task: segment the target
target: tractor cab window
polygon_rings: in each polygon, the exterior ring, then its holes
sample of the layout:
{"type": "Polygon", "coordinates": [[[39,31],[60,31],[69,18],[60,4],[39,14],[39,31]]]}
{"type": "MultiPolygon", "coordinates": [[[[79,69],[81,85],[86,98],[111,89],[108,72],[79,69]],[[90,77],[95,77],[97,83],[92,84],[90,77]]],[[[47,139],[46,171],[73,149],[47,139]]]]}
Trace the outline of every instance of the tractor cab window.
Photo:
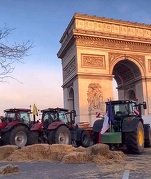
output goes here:
{"type": "Polygon", "coordinates": [[[6,112],[5,115],[6,122],[11,122],[15,120],[15,113],[13,112],[6,112]]]}
{"type": "Polygon", "coordinates": [[[66,116],[65,112],[59,112],[59,118],[62,122],[67,123],[68,122],[67,115],[66,116]]]}
{"type": "Polygon", "coordinates": [[[55,119],[54,113],[50,112],[46,112],[44,113],[43,114],[43,121],[48,121],[50,123],[54,121],[55,119]]]}
{"type": "Polygon", "coordinates": [[[42,118],[44,128],[48,128],[49,124],[51,124],[54,120],[55,122],[55,117],[56,117],[54,113],[52,112],[44,112],[42,118]]]}
{"type": "Polygon", "coordinates": [[[115,115],[120,117],[121,116],[130,114],[129,113],[129,108],[128,104],[118,104],[114,105],[114,113],[115,115]]]}
{"type": "Polygon", "coordinates": [[[28,125],[30,124],[30,117],[28,112],[21,112],[17,115],[20,115],[20,121],[28,125]]]}
{"type": "Polygon", "coordinates": [[[0,116],[0,123],[5,122],[5,118],[2,116],[0,116]]]}
{"type": "Polygon", "coordinates": [[[130,102],[129,107],[130,114],[134,114],[133,113],[136,108],[136,104],[135,103],[131,103],[130,102]]]}

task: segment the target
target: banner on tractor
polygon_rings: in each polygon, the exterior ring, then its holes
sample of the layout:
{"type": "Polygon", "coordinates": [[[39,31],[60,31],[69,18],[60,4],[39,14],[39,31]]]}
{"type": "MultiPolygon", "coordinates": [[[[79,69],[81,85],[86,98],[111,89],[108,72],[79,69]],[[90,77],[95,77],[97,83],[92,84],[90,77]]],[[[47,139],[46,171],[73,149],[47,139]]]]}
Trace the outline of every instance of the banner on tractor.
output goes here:
{"type": "Polygon", "coordinates": [[[101,131],[100,134],[103,134],[109,129],[110,125],[114,123],[114,118],[112,108],[111,101],[109,101],[107,105],[107,110],[105,115],[104,118],[103,126],[101,131]]]}
{"type": "Polygon", "coordinates": [[[33,106],[33,113],[32,111],[33,115],[38,116],[38,110],[35,104],[33,106]]]}

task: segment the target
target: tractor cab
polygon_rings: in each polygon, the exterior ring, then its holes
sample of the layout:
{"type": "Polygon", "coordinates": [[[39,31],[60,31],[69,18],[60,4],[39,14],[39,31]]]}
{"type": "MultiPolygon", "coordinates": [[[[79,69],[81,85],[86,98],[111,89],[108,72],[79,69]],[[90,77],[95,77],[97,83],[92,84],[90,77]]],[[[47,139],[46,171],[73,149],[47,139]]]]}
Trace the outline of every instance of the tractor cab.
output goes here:
{"type": "Polygon", "coordinates": [[[42,110],[42,121],[44,128],[47,128],[49,125],[50,124],[57,121],[60,121],[66,124],[70,123],[74,123],[75,119],[74,121],[74,114],[73,116],[74,112],[73,111],[69,112],[67,109],[61,108],[50,108],[42,110]]]}
{"type": "Polygon", "coordinates": [[[143,110],[144,109],[148,108],[146,106],[146,102],[141,103],[137,103],[137,101],[125,100],[116,100],[118,101],[114,101],[106,102],[106,109],[108,110],[110,104],[110,108],[112,108],[112,114],[115,121],[118,120],[122,120],[126,117],[131,117],[140,116],[141,118],[142,112],[141,106],[143,106],[143,110]]]}
{"type": "Polygon", "coordinates": [[[30,115],[31,111],[30,109],[20,108],[11,108],[13,109],[8,109],[4,110],[5,115],[4,120],[6,124],[11,123],[18,121],[23,123],[27,125],[28,126],[30,126],[31,122],[30,119],[30,115]]]}
{"type": "Polygon", "coordinates": [[[115,101],[110,101],[106,102],[106,113],[103,120],[96,120],[93,125],[93,142],[95,143],[99,142],[107,144],[112,148],[121,148],[126,146],[128,152],[133,153],[142,153],[145,145],[151,146],[150,124],[144,124],[144,121],[142,117],[142,108],[143,106],[143,110],[147,108],[146,103],[147,102],[139,103],[137,101],[127,100],[117,100],[115,101]]]}
{"type": "Polygon", "coordinates": [[[27,145],[27,136],[29,129],[31,126],[30,115],[31,111],[30,109],[22,108],[13,108],[9,109],[5,109],[4,112],[5,113],[4,118],[3,118],[1,123],[0,124],[0,143],[3,145],[17,145],[18,147],[22,147],[26,145],[27,145]]]}

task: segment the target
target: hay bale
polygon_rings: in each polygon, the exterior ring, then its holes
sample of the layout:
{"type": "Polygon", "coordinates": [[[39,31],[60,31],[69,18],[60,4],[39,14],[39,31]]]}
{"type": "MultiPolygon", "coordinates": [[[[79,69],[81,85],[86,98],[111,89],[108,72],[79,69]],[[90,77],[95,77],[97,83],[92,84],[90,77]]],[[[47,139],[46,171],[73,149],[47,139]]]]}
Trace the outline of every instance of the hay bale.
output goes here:
{"type": "Polygon", "coordinates": [[[62,162],[65,163],[84,163],[89,161],[89,156],[90,158],[89,153],[85,152],[72,152],[67,154],[62,158],[62,162]]]}
{"type": "Polygon", "coordinates": [[[66,152],[67,153],[73,151],[74,147],[72,145],[60,144],[54,144],[50,146],[51,151],[52,153],[55,152],[66,152]]]}
{"type": "Polygon", "coordinates": [[[32,145],[26,146],[20,149],[21,151],[30,153],[41,152],[42,150],[46,150],[50,148],[50,145],[48,144],[36,144],[32,145]]]}
{"type": "Polygon", "coordinates": [[[50,153],[49,158],[50,160],[54,160],[61,161],[64,156],[69,153],[73,151],[74,149],[75,148],[71,146],[73,145],[59,144],[54,144],[50,146],[50,153]]]}
{"type": "Polygon", "coordinates": [[[106,163],[107,164],[108,163],[108,159],[104,156],[100,155],[90,155],[89,160],[91,162],[99,165],[102,164],[106,163]]]}
{"type": "Polygon", "coordinates": [[[106,158],[111,159],[115,160],[113,161],[118,160],[116,161],[120,160],[123,160],[125,158],[125,154],[121,151],[109,151],[106,157],[106,158]]]}
{"type": "Polygon", "coordinates": [[[0,167],[0,175],[5,175],[11,173],[15,173],[19,172],[19,167],[14,165],[8,165],[0,167]]]}
{"type": "Polygon", "coordinates": [[[78,152],[86,152],[86,148],[79,146],[81,147],[73,148],[73,151],[78,152]]]}
{"type": "Polygon", "coordinates": [[[13,145],[4,145],[6,146],[1,146],[0,149],[0,160],[4,160],[6,158],[18,148],[17,146],[13,145]]]}
{"type": "Polygon", "coordinates": [[[108,154],[109,150],[109,146],[105,144],[99,144],[101,143],[97,144],[91,146],[86,149],[88,153],[89,151],[90,155],[101,155],[106,156],[108,154]]]}
{"type": "Polygon", "coordinates": [[[22,152],[21,150],[17,150],[15,151],[9,156],[4,160],[8,161],[21,162],[23,162],[24,160],[24,162],[33,160],[32,153],[30,154],[31,153],[22,152]]]}
{"type": "Polygon", "coordinates": [[[32,145],[24,147],[22,149],[14,151],[10,156],[5,159],[8,161],[17,161],[19,162],[24,161],[24,162],[31,161],[39,161],[50,160],[54,160],[61,161],[64,156],[65,155],[70,152],[73,151],[73,147],[70,145],[54,144],[55,145],[41,144],[34,144],[36,145],[32,145]]]}

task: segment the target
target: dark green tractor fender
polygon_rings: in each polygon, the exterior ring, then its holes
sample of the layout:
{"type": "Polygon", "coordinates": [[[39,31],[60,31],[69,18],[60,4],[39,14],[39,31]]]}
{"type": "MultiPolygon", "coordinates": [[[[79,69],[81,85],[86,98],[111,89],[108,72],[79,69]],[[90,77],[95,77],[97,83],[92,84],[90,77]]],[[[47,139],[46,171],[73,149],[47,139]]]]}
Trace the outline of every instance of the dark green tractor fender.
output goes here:
{"type": "Polygon", "coordinates": [[[99,119],[95,121],[93,125],[93,132],[100,132],[103,126],[103,124],[104,120],[101,120],[99,119]]]}
{"type": "Polygon", "coordinates": [[[104,120],[100,119],[102,120],[99,119],[95,121],[93,125],[92,139],[93,143],[93,144],[97,144],[98,142],[99,137],[99,133],[100,133],[103,126],[103,124],[104,120]]]}
{"type": "Polygon", "coordinates": [[[130,132],[134,131],[137,127],[138,122],[141,121],[143,124],[143,120],[141,118],[137,117],[127,117],[123,120],[122,127],[122,132],[130,132]]]}

